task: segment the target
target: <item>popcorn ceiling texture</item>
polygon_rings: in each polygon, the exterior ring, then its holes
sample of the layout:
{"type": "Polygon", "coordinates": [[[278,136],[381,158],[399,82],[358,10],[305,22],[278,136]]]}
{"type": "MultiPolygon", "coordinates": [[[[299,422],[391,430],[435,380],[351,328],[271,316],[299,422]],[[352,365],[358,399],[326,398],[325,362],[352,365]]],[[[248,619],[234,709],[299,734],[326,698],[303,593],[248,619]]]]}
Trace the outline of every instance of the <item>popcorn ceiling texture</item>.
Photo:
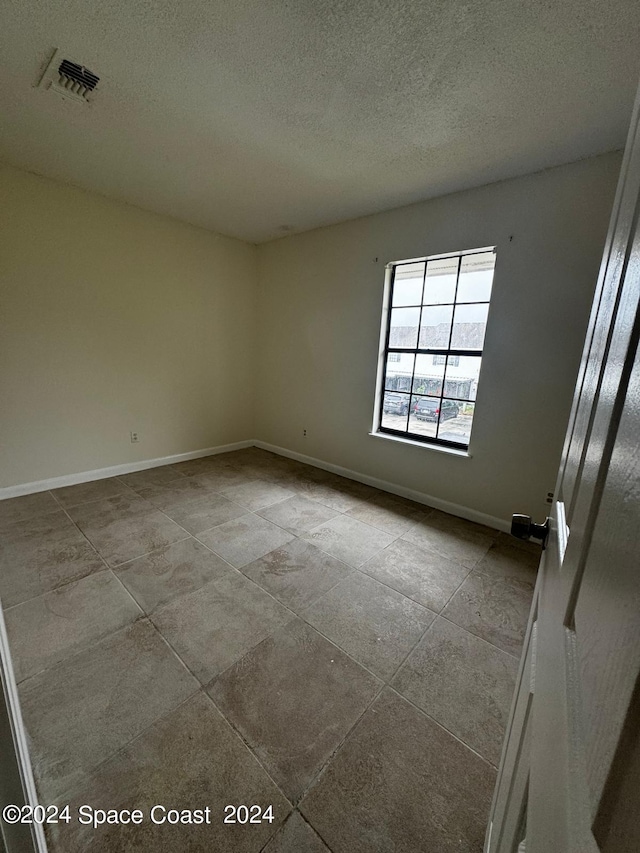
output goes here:
{"type": "Polygon", "coordinates": [[[622,148],[640,68],[640,5],[634,0],[568,0],[562,3],[533,0],[484,0],[477,2],[418,0],[189,0],[188,4],[165,0],[112,0],[90,7],[78,0],[7,0],[3,5],[0,105],[0,158],[11,164],[245,240],[259,242],[282,236],[284,224],[300,231],[622,148]],[[55,46],[102,77],[93,107],[84,108],[34,87],[55,46]]]}

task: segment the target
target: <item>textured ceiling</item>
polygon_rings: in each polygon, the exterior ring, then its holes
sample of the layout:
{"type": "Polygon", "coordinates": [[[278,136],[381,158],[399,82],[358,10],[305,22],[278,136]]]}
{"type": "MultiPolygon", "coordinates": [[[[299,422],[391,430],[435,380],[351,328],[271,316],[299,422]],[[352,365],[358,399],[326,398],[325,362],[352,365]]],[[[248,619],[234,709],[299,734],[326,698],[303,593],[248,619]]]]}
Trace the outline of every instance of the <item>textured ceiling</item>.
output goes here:
{"type": "Polygon", "coordinates": [[[3,0],[0,10],[0,158],[15,165],[256,243],[284,234],[284,226],[299,231],[567,162],[622,146],[640,70],[640,4],[634,0],[403,0],[102,0],[3,0]],[[34,87],[55,46],[102,77],[94,105],[86,108],[34,87]]]}

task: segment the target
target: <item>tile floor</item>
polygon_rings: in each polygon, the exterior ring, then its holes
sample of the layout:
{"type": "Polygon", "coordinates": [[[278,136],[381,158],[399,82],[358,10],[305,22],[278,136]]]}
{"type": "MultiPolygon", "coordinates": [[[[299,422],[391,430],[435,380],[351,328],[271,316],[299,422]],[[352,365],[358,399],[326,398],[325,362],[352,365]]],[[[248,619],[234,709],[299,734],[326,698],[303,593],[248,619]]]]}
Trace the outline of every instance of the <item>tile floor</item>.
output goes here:
{"type": "Polygon", "coordinates": [[[75,821],[48,827],[49,846],[56,853],[80,851],[212,851],[224,853],[480,853],[539,556],[538,550],[485,528],[255,448],[0,502],[0,589],[41,802],[110,808],[212,808],[211,824],[182,826],[84,826],[75,821]],[[225,805],[273,805],[274,820],[245,825],[223,823],[225,805]]]}

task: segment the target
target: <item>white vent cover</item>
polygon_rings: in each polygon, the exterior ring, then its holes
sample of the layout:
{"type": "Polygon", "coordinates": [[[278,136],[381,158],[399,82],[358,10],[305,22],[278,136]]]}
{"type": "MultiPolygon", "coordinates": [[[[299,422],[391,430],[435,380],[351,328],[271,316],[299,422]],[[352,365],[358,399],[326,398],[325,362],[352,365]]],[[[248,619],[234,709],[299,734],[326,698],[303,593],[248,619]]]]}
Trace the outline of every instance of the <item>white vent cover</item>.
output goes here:
{"type": "Polygon", "coordinates": [[[68,99],[87,104],[91,102],[94,91],[100,78],[80,63],[65,57],[60,49],[56,49],[39,83],[39,88],[47,89],[68,99]]]}

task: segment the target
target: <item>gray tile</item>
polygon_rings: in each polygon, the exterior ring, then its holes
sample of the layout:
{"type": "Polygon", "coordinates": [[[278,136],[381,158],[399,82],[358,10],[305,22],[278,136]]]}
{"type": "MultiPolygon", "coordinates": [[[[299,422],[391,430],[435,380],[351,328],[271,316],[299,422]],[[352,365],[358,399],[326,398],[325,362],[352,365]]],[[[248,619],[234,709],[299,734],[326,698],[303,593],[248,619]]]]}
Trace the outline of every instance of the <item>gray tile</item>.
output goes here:
{"type": "Polygon", "coordinates": [[[248,510],[218,494],[212,494],[207,497],[199,500],[191,500],[164,510],[165,514],[190,533],[197,535],[209,529],[247,514],[248,510]]]}
{"type": "Polygon", "coordinates": [[[270,842],[265,849],[263,853],[331,853],[322,840],[302,817],[298,811],[294,811],[287,820],[284,826],[270,842]]]}
{"type": "Polygon", "coordinates": [[[282,529],[264,519],[252,514],[228,522],[198,535],[202,542],[234,566],[240,568],[291,541],[294,537],[282,529]]]}
{"type": "Polygon", "coordinates": [[[263,509],[293,496],[293,492],[287,490],[278,485],[259,479],[239,485],[233,485],[222,489],[221,494],[252,511],[263,509]]]}
{"type": "Polygon", "coordinates": [[[139,853],[205,853],[258,853],[286,817],[291,807],[247,748],[205,695],[200,692],[157,722],[89,777],[82,779],[69,798],[73,816],[81,804],[92,804],[95,808],[141,809],[146,817],[141,825],[82,826],[78,821],[48,826],[49,848],[53,853],[84,853],[88,851],[135,851],[139,853]],[[210,808],[210,822],[183,826],[155,825],[149,819],[150,809],[157,804],[180,810],[210,808]],[[222,823],[228,803],[273,805],[274,823],[235,825],[222,823]]]}
{"type": "Polygon", "coordinates": [[[442,615],[480,637],[516,656],[520,656],[533,593],[532,586],[514,578],[496,578],[472,572],[444,610],[442,615]]]}
{"type": "Polygon", "coordinates": [[[89,502],[117,496],[123,494],[132,496],[133,492],[124,482],[117,477],[112,477],[78,484],[53,490],[52,494],[61,505],[66,508],[89,502]]]}
{"type": "Polygon", "coordinates": [[[420,521],[424,520],[432,512],[429,508],[421,506],[390,494],[380,493],[371,500],[348,511],[348,515],[358,520],[380,529],[394,536],[400,536],[420,521]]]}
{"type": "Polygon", "coordinates": [[[296,495],[290,498],[265,509],[257,514],[296,535],[301,535],[336,516],[338,512],[301,495],[296,495]]]}
{"type": "Polygon", "coordinates": [[[104,563],[77,528],[62,510],[10,526],[0,538],[0,596],[3,607],[8,607],[51,590],[65,583],[104,569],[104,563]]]}
{"type": "Polygon", "coordinates": [[[24,522],[32,518],[59,511],[59,505],[48,491],[2,500],[0,500],[0,530],[5,529],[6,526],[24,522]]]}
{"type": "Polygon", "coordinates": [[[351,518],[340,515],[323,524],[306,534],[303,538],[330,554],[357,568],[392,542],[394,537],[378,529],[351,518]]]}
{"type": "Polygon", "coordinates": [[[498,539],[498,542],[491,546],[488,552],[476,566],[476,571],[495,577],[514,578],[534,587],[536,580],[541,551],[540,547],[533,551],[521,548],[516,544],[503,539],[498,539]]]}
{"type": "Polygon", "coordinates": [[[430,550],[469,568],[473,568],[486,553],[498,535],[497,531],[491,531],[487,528],[444,513],[433,511],[427,518],[412,527],[402,538],[425,549],[430,550]]]}
{"type": "Polygon", "coordinates": [[[175,470],[184,475],[195,478],[202,485],[207,485],[212,488],[217,489],[227,485],[244,482],[248,479],[239,469],[228,462],[221,455],[186,461],[174,465],[175,470]]]}
{"type": "Polygon", "coordinates": [[[137,517],[157,510],[154,506],[139,495],[132,491],[126,495],[122,495],[69,508],[68,513],[73,520],[79,519],[84,523],[101,523],[105,525],[125,517],[137,517]]]}
{"type": "Polygon", "coordinates": [[[146,619],[111,635],[82,652],[21,683],[19,691],[24,722],[28,733],[33,767],[41,802],[48,802],[61,794],[148,727],[154,721],[176,707],[198,688],[197,682],[146,619]]]}
{"type": "Polygon", "coordinates": [[[458,737],[494,764],[498,764],[518,668],[518,660],[442,618],[438,618],[401,668],[392,686],[458,737]]]}
{"type": "Polygon", "coordinates": [[[168,484],[184,476],[170,464],[165,466],[157,467],[122,475],[119,477],[126,485],[135,490],[148,487],[168,484]]]}
{"type": "Polygon", "coordinates": [[[116,573],[146,613],[151,613],[159,606],[187,593],[193,592],[211,581],[219,580],[234,571],[222,559],[194,539],[190,538],[173,544],[136,559],[116,569],[116,573]]]}
{"type": "Polygon", "coordinates": [[[297,620],[264,641],[211,685],[209,692],[216,704],[236,728],[287,796],[293,801],[300,796],[360,716],[379,689],[380,682],[306,624],[297,620]]]}
{"type": "Polygon", "coordinates": [[[298,479],[295,490],[313,500],[340,512],[347,512],[365,503],[379,493],[371,487],[321,470],[311,468],[298,479]]]}
{"type": "Polygon", "coordinates": [[[415,602],[359,572],[354,572],[320,599],[301,615],[305,620],[382,679],[387,680],[392,677],[405,658],[434,619],[436,615],[415,602]]]}
{"type": "Polygon", "coordinates": [[[426,550],[403,539],[399,539],[361,566],[362,571],[436,612],[441,610],[469,573],[469,569],[448,559],[433,551],[426,550]]]}
{"type": "Polygon", "coordinates": [[[296,539],[271,552],[241,569],[249,577],[294,611],[300,612],[350,573],[353,569],[307,542],[296,539]]]}
{"type": "Polygon", "coordinates": [[[238,573],[234,572],[220,581],[210,583],[157,609],[151,617],[155,625],[198,679],[205,684],[236,661],[271,633],[293,618],[291,613],[264,591],[238,573]]]}
{"type": "Polygon", "coordinates": [[[255,446],[250,446],[227,452],[211,458],[222,460],[227,464],[240,465],[249,464],[258,460],[263,460],[272,457],[274,454],[255,446]]]}
{"type": "Polygon", "coordinates": [[[79,527],[110,566],[115,566],[186,537],[185,531],[152,505],[137,495],[130,497],[121,495],[116,497],[77,506],[70,508],[69,513],[79,527]]]}
{"type": "Polygon", "coordinates": [[[218,467],[208,469],[196,474],[191,475],[191,479],[198,483],[206,488],[211,489],[219,493],[225,488],[234,485],[240,485],[252,481],[256,476],[252,473],[245,473],[244,471],[229,467],[218,467]]]}
{"type": "Polygon", "coordinates": [[[490,765],[391,690],[386,689],[364,716],[300,806],[301,812],[335,853],[413,853],[426,850],[441,853],[481,853],[496,774],[490,765]]]}
{"type": "Polygon", "coordinates": [[[16,677],[20,681],[82,650],[94,642],[134,621],[143,613],[110,570],[106,570],[91,575],[6,610],[5,616],[16,677]]]}
{"type": "Polygon", "coordinates": [[[208,498],[218,494],[211,483],[203,483],[191,477],[179,477],[171,481],[137,488],[139,495],[159,509],[166,512],[181,507],[191,502],[208,498]]]}
{"type": "Polygon", "coordinates": [[[269,451],[253,446],[223,453],[217,458],[223,461],[227,464],[243,469],[253,466],[264,466],[269,464],[278,459],[283,458],[269,451]]]}

